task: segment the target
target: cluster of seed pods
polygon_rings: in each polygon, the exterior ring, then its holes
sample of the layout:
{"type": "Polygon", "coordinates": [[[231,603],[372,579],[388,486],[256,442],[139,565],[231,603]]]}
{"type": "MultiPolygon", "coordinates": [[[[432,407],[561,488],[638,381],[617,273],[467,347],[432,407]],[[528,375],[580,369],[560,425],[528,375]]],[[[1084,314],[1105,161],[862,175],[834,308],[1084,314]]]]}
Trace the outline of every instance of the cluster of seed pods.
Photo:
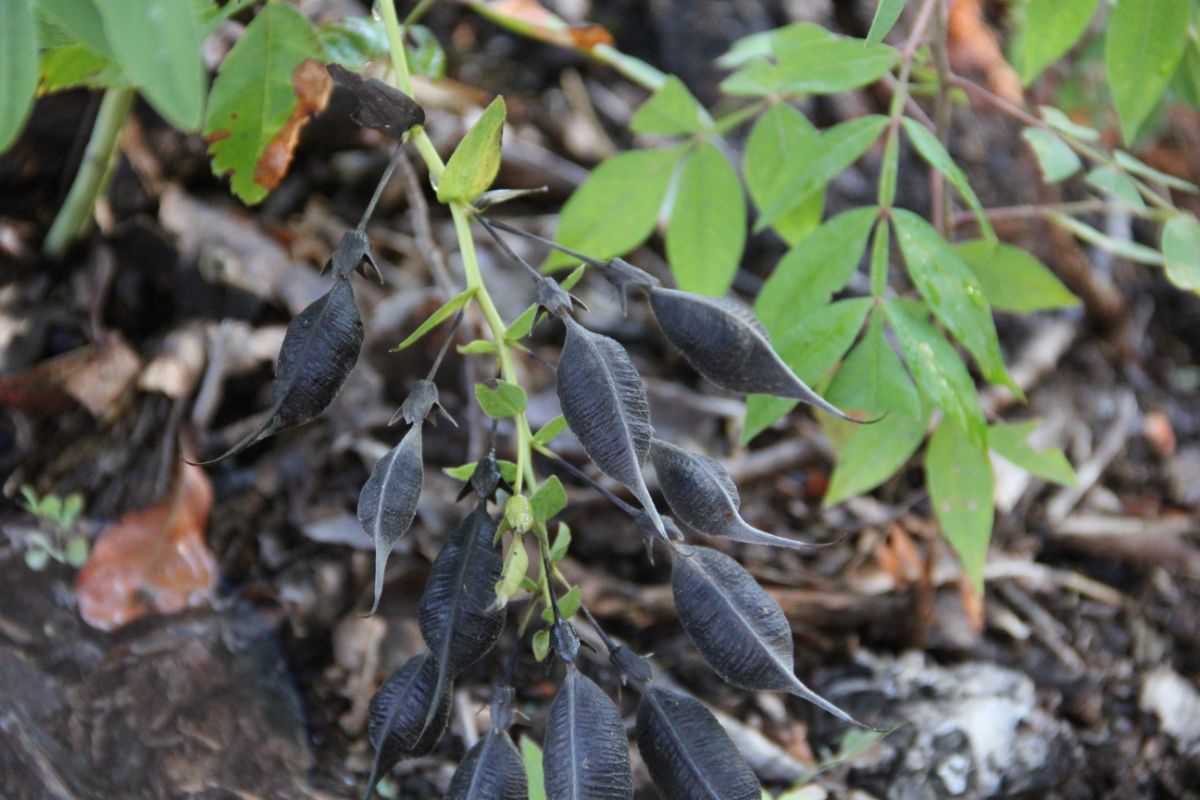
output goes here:
{"type": "MultiPolygon", "coordinates": [[[[626,350],[616,340],[590,330],[574,317],[579,301],[517,257],[495,230],[531,235],[476,214],[486,231],[534,277],[536,305],[563,324],[564,340],[556,372],[556,389],[564,419],[598,470],[629,490],[641,508],[611,498],[636,518],[650,540],[661,539],[672,557],[672,590],[680,622],[702,656],[720,677],[743,690],[790,692],[853,724],[861,724],[794,676],[794,643],[783,611],[733,558],[710,548],[682,543],[674,521],[699,534],[729,541],[803,549],[814,546],[751,527],[739,514],[740,496],[727,471],[718,462],[655,438],[643,382],[626,350]],[[659,514],[642,473],[652,463],[672,518],[659,514]]],[[[447,539],[433,565],[419,607],[419,626],[427,650],[408,659],[385,680],[370,702],[368,734],[375,756],[364,798],[401,759],[431,753],[447,728],[454,680],[491,651],[504,629],[506,610],[495,594],[504,566],[497,545],[499,524],[487,507],[499,490],[511,494],[492,455],[478,462],[459,499],[473,494],[474,505],[447,539]]],[[[631,296],[644,296],[664,336],[704,378],[730,392],[767,394],[798,400],[850,420],[801,381],[779,357],[751,311],[736,303],[663,288],[655,278],[621,259],[601,261],[567,250],[609,280],[618,290],[624,311],[631,296]]],[[[698,700],[654,683],[649,663],[609,639],[589,615],[619,672],[640,691],[634,739],[656,787],[670,800],[748,800],[762,796],[758,780],[714,717],[698,700]]],[[[353,270],[375,268],[364,229],[379,190],[358,228],[346,234],[331,260],[334,285],[290,323],[278,361],[270,411],[265,421],[220,458],[226,458],[279,431],[310,421],[331,405],[356,361],[365,336],[349,278],[353,270]]],[[[616,703],[579,668],[579,637],[550,598],[555,612],[550,637],[564,676],[547,718],[544,746],[544,790],[549,800],[616,800],[634,797],[628,741],[616,703]]],[[[375,464],[358,500],[358,518],[375,546],[374,612],[380,603],[388,554],[414,522],[423,478],[423,427],[442,411],[434,378],[453,329],[427,378],[418,382],[395,416],[409,426],[400,441],[375,464]]],[[[507,683],[493,694],[491,729],[466,755],[450,783],[447,798],[504,800],[527,797],[526,773],[508,732],[515,716],[515,692],[507,683]]],[[[355,120],[397,139],[425,117],[415,102],[383,84],[331,67],[332,75],[358,98],[355,120]]]]}

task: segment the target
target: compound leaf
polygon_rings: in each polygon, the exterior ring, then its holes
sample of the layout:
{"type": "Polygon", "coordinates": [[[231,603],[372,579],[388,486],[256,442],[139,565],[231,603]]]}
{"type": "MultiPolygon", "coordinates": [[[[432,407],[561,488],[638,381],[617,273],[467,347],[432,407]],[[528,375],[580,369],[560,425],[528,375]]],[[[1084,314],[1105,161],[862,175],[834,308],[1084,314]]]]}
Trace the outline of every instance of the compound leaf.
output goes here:
{"type": "Polygon", "coordinates": [[[698,102],[679,78],[669,74],[663,84],[635,113],[630,122],[630,129],[636,133],[660,135],[687,135],[700,132],[703,128],[703,110],[698,102]]]}
{"type": "MultiPolygon", "coordinates": [[[[746,145],[743,167],[743,175],[751,197],[757,207],[762,208],[778,189],[780,181],[802,168],[802,163],[820,140],[820,133],[802,113],[787,103],[777,103],[762,114],[753,127],[746,145]]],[[[796,198],[793,206],[778,216],[772,226],[782,239],[790,245],[794,245],[820,224],[826,194],[822,185],[805,197],[796,198]]]]}

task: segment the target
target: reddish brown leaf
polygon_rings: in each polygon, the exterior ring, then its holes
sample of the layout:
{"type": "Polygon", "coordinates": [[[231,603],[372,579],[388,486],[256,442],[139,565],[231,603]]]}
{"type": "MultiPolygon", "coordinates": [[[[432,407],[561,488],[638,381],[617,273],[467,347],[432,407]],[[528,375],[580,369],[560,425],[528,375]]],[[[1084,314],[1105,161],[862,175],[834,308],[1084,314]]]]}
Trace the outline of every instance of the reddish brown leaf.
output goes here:
{"type": "Polygon", "coordinates": [[[614,44],[613,36],[601,25],[590,23],[575,25],[569,24],[547,9],[537,0],[492,0],[488,2],[470,2],[469,4],[485,16],[522,35],[559,46],[588,50],[602,44],[614,44]]]}
{"type": "Polygon", "coordinates": [[[285,126],[270,140],[255,166],[254,181],[269,190],[274,189],[286,175],[299,140],[300,131],[308,122],[311,117],[325,109],[332,90],[332,81],[323,64],[313,59],[306,59],[295,68],[291,77],[297,97],[297,104],[285,126]]]}
{"type": "Polygon", "coordinates": [[[174,613],[205,603],[211,595],[217,573],[217,565],[205,542],[204,534],[213,498],[211,485],[204,470],[190,464],[183,464],[173,493],[159,506],[129,512],[104,530],[93,548],[90,559],[77,576],[75,587],[81,614],[87,623],[102,630],[113,630],[149,613],[174,613]]]}
{"type": "Polygon", "coordinates": [[[141,369],[141,360],[120,335],[112,333],[100,341],[45,360],[24,372],[0,376],[0,403],[39,416],[57,414],[71,408],[74,402],[81,404],[94,415],[99,416],[110,410],[117,399],[131,386],[141,369]]]}

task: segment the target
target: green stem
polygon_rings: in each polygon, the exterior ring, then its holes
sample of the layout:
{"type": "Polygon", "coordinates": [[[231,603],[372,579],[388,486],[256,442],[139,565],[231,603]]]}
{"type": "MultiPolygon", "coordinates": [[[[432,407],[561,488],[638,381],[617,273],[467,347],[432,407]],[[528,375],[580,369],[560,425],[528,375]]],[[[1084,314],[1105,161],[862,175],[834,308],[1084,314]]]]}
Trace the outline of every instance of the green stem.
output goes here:
{"type": "MultiPolygon", "coordinates": [[[[462,255],[467,288],[475,290],[474,300],[478,305],[491,332],[502,378],[511,383],[520,384],[511,349],[504,337],[506,326],[499,314],[483,280],[479,266],[469,222],[469,211],[457,203],[450,206],[459,248],[462,255]]],[[[380,0],[380,6],[389,43],[390,53],[399,88],[411,95],[412,81],[407,67],[403,31],[395,10],[394,0],[380,0]]],[[[517,440],[517,474],[514,489],[519,494],[525,481],[532,487],[536,485],[531,456],[532,434],[526,415],[523,411],[516,418],[517,440]]],[[[428,169],[432,179],[436,184],[446,166],[422,127],[414,127],[411,133],[411,138],[428,169]]]]}
{"type": "Polygon", "coordinates": [[[97,200],[106,187],[119,144],[120,134],[131,108],[135,93],[132,88],[108,89],[104,95],[91,135],[78,171],[65,200],[48,232],[43,245],[43,254],[52,259],[61,258],[69,247],[86,229],[91,220],[97,200]]]}

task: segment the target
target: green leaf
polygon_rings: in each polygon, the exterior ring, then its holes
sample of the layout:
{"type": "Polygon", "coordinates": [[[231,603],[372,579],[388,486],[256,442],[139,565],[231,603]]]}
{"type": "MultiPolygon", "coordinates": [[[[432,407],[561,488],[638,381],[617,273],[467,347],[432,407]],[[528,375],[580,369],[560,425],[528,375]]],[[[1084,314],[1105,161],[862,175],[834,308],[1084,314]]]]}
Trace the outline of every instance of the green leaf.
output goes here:
{"type": "Polygon", "coordinates": [[[530,500],[523,495],[518,494],[508,497],[504,507],[504,520],[508,527],[519,534],[527,532],[533,528],[535,519],[530,500]]]}
{"type": "MultiPolygon", "coordinates": [[[[468,481],[475,470],[477,462],[470,462],[459,466],[443,468],[443,472],[450,477],[463,482],[468,481]]],[[[498,460],[497,465],[502,477],[511,484],[515,482],[516,472],[516,463],[505,460],[498,460]]]]}
{"type": "Polygon", "coordinates": [[[529,800],[546,800],[544,788],[544,776],[542,752],[536,743],[527,736],[522,736],[520,742],[521,755],[528,781],[529,800]]]}
{"type": "MultiPolygon", "coordinates": [[[[53,25],[66,36],[62,43],[79,43],[96,54],[110,59],[114,54],[104,30],[104,25],[99,8],[93,0],[36,0],[37,14],[53,25]]],[[[42,46],[53,46],[49,41],[41,41],[42,46]]]]}
{"type": "Polygon", "coordinates": [[[572,537],[570,529],[565,523],[559,522],[558,525],[556,535],[548,553],[548,556],[552,564],[556,564],[562,560],[568,552],[572,537]]]}
{"type": "Polygon", "coordinates": [[[954,349],[938,331],[924,321],[913,315],[901,304],[889,300],[885,302],[884,309],[909,369],[917,385],[929,400],[944,411],[947,417],[966,433],[969,439],[981,449],[986,441],[986,426],[974,384],[965,366],[954,349]]]}
{"type": "Polygon", "coordinates": [[[41,55],[39,92],[47,94],[78,87],[109,88],[128,86],[128,82],[114,62],[81,44],[76,44],[42,51],[41,55]]]}
{"type": "Polygon", "coordinates": [[[206,83],[206,74],[201,51],[203,41],[194,5],[176,0],[104,0],[99,6],[105,33],[116,61],[159,113],[174,126],[189,132],[199,130],[203,118],[206,83]]]}
{"type": "Polygon", "coordinates": [[[532,437],[532,441],[535,446],[542,446],[547,445],[567,429],[567,424],[564,416],[560,414],[540,428],[532,437]]]}
{"type": "MultiPolygon", "coordinates": [[[[774,196],[781,181],[788,175],[801,170],[810,150],[816,146],[821,135],[802,113],[786,103],[777,103],[764,112],[752,128],[745,150],[743,173],[747,188],[756,206],[762,208],[768,199],[774,196]]],[[[794,245],[820,224],[825,198],[824,187],[799,199],[791,208],[780,214],[772,226],[782,239],[790,245],[794,245]]]]}
{"type": "Polygon", "coordinates": [[[1138,190],[1136,184],[1123,172],[1114,167],[1105,165],[1097,167],[1090,171],[1085,178],[1086,183],[1094,188],[1111,195],[1135,211],[1142,211],[1146,210],[1146,204],[1138,190]]]}
{"type": "Polygon", "coordinates": [[[1113,153],[1118,165],[1129,172],[1151,182],[1155,182],[1179,191],[1192,194],[1200,193],[1200,188],[1194,184],[1149,166],[1125,151],[1118,150],[1113,153]]]}
{"type": "Polygon", "coordinates": [[[1123,136],[1126,142],[1132,142],[1150,114],[1157,105],[1179,64],[1187,44],[1192,14],[1192,0],[1140,0],[1118,3],[1109,16],[1106,42],[1105,61],[1108,74],[1108,84],[1120,119],[1123,136]]]}
{"type": "Polygon", "coordinates": [[[516,341],[528,335],[532,329],[533,324],[537,309],[537,304],[531,305],[508,326],[504,333],[504,339],[507,341],[516,341]]]}
{"type": "Polygon", "coordinates": [[[898,53],[889,46],[866,46],[863,40],[833,36],[818,28],[822,35],[806,33],[796,35],[802,28],[794,26],[779,33],[772,41],[778,65],[765,73],[761,79],[777,91],[824,94],[838,93],[871,84],[889,72],[896,65],[898,53]]]}
{"type": "Polygon", "coordinates": [[[781,259],[759,292],[755,304],[756,315],[771,332],[777,334],[805,311],[827,305],[833,295],[847,284],[861,261],[871,229],[878,212],[874,207],[867,207],[848,211],[831,218],[802,240],[781,259]]]}
{"type": "Polygon", "coordinates": [[[1070,137],[1087,142],[1094,142],[1100,139],[1100,133],[1093,128],[1082,125],[1076,123],[1062,111],[1052,106],[1039,106],[1039,114],[1046,123],[1056,130],[1070,137]]]}
{"type": "Polygon", "coordinates": [[[714,144],[706,142],[684,163],[665,237],[666,252],[679,289],[714,296],[723,295],[731,285],[743,252],[746,235],[746,208],[742,188],[736,172],[714,144]]]}
{"type": "Polygon", "coordinates": [[[6,151],[18,137],[32,108],[37,86],[39,62],[38,57],[37,30],[34,13],[33,0],[4,0],[0,5],[0,153],[6,151]]]}
{"type": "Polygon", "coordinates": [[[526,406],[526,394],[523,388],[513,383],[501,380],[496,380],[494,389],[483,383],[475,384],[475,396],[484,413],[493,418],[502,418],[515,416],[523,412],[526,406]]]}
{"type": "Polygon", "coordinates": [[[472,288],[467,290],[452,298],[436,310],[411,334],[393,349],[392,352],[403,350],[422,338],[429,332],[463,307],[474,297],[476,290],[472,288]]]}
{"type": "Polygon", "coordinates": [[[466,354],[495,355],[498,351],[496,345],[490,341],[479,339],[469,341],[466,345],[456,346],[457,353],[466,354]]]}
{"type": "Polygon", "coordinates": [[[1045,310],[1077,306],[1080,300],[1046,267],[1032,255],[1023,249],[1007,244],[990,242],[980,239],[955,244],[955,251],[970,268],[979,281],[990,304],[995,310],[1021,314],[1045,310]]]}
{"type": "Polygon", "coordinates": [[[64,499],[59,520],[60,525],[65,529],[72,527],[83,510],[84,504],[84,498],[79,492],[73,492],[64,499]]]}
{"type": "Polygon", "coordinates": [[[575,287],[585,274],[588,265],[581,263],[568,274],[560,283],[561,288],[565,291],[569,292],[575,287]]]}
{"type": "Polygon", "coordinates": [[[272,141],[286,126],[299,102],[293,80],[295,71],[306,59],[319,59],[323,54],[311,25],[298,11],[285,3],[269,3],[259,11],[222,63],[210,95],[204,133],[208,141],[215,175],[232,173],[231,184],[233,192],[245,202],[252,204],[261,201],[270,189],[257,178],[256,169],[272,141]]]}
{"type": "Polygon", "coordinates": [[[1164,226],[1162,232],[1162,249],[1166,264],[1166,276],[1178,288],[1200,293],[1200,221],[1190,213],[1180,213],[1169,220],[1164,226]]]}
{"type": "Polygon", "coordinates": [[[1052,132],[1037,128],[1029,127],[1024,129],[1022,135],[1035,154],[1044,180],[1051,183],[1059,182],[1074,175],[1082,166],[1080,159],[1070,147],[1059,137],[1052,132]]]}
{"type": "Polygon", "coordinates": [[[1095,12],[1099,0],[1029,0],[1020,67],[1021,80],[1026,85],[1031,84],[1044,69],[1067,53],[1083,34],[1095,12]]]}
{"type": "Polygon", "coordinates": [[[1164,263],[1163,256],[1154,249],[1128,240],[1111,237],[1069,216],[1056,212],[1047,213],[1048,219],[1069,231],[1081,239],[1109,252],[1135,262],[1161,267],[1164,263]]]}
{"type": "Polygon", "coordinates": [[[989,428],[988,444],[991,451],[1035,476],[1065,486],[1075,486],[1076,475],[1060,448],[1050,447],[1035,451],[1026,441],[1040,423],[1037,419],[1016,423],[998,423],[989,428]]]}
{"type": "Polygon", "coordinates": [[[361,71],[368,62],[385,57],[389,52],[389,46],[382,20],[372,16],[349,16],[323,23],[317,29],[317,36],[324,49],[327,59],[353,71],[361,71]]]}
{"type": "Polygon", "coordinates": [[[32,571],[40,571],[44,569],[48,563],[50,558],[50,554],[47,550],[30,548],[25,551],[24,558],[26,564],[32,571]]]}
{"type": "Polygon", "coordinates": [[[934,512],[944,535],[958,555],[965,572],[978,594],[983,592],[983,571],[994,520],[994,477],[990,460],[981,444],[966,437],[958,426],[942,423],[931,437],[925,460],[926,482],[934,512]]]}
{"type": "Polygon", "coordinates": [[[875,13],[866,40],[867,44],[876,44],[881,42],[894,26],[904,8],[905,0],[878,0],[875,13]]]}
{"type": "MultiPolygon", "coordinates": [[[[560,616],[565,620],[569,620],[579,609],[581,605],[581,592],[580,587],[576,585],[571,587],[567,593],[557,599],[560,616]]],[[[542,617],[545,622],[550,623],[554,623],[554,614],[552,608],[545,608],[542,613],[542,617]]]]}
{"type": "Polygon", "coordinates": [[[902,121],[903,127],[914,147],[926,162],[943,175],[960,194],[972,210],[985,237],[991,240],[996,238],[992,225],[986,214],[965,173],[954,161],[935,135],[915,120],[905,117],[902,121]]]}
{"type": "Polygon", "coordinates": [[[499,95],[492,102],[457,147],[448,162],[437,188],[438,199],[444,203],[458,202],[467,203],[483,193],[493,182],[499,170],[501,159],[502,135],[506,112],[505,100],[499,95]]]}
{"type": "Polygon", "coordinates": [[[551,518],[563,510],[567,504],[567,496],[561,482],[557,476],[551,476],[539,486],[530,498],[533,515],[536,522],[543,525],[551,518]]]}
{"type": "Polygon", "coordinates": [[[702,107],[678,77],[669,75],[663,85],[636,111],[630,122],[629,128],[636,133],[659,135],[688,135],[700,132],[704,127],[703,120],[705,115],[702,107]]]}
{"type": "Polygon", "coordinates": [[[893,215],[897,238],[910,277],[936,316],[973,355],[984,377],[990,382],[1007,386],[1020,399],[1024,395],[1009,376],[1001,353],[990,306],[978,279],[941,235],[921,217],[907,210],[895,209],[893,215]]]}
{"type": "Polygon", "coordinates": [[[1200,44],[1191,39],[1186,47],[1182,60],[1172,83],[1172,88],[1179,98],[1194,109],[1200,109],[1200,44]]]}
{"type": "Polygon", "coordinates": [[[446,70],[446,54],[435,34],[428,27],[421,25],[411,25],[406,28],[406,34],[412,39],[412,43],[405,51],[411,72],[437,79],[444,77],[446,70]]]}
{"type": "MultiPolygon", "coordinates": [[[[544,660],[549,653],[550,645],[550,638],[548,629],[543,628],[535,632],[532,638],[532,649],[536,661],[540,662],[544,660]]],[[[541,754],[538,750],[539,768],[541,764],[540,760],[541,754]]],[[[529,739],[523,739],[523,749],[524,743],[529,739]]]]}
{"type": "MultiPolygon", "coordinates": [[[[557,235],[557,242],[599,259],[607,259],[628,253],[646,240],[653,231],[677,162],[684,151],[680,148],[659,150],[635,150],[619,154],[601,163],[572,195],[562,208],[557,235]]],[[[543,270],[574,263],[571,257],[555,252],[546,259],[543,270]]]]}
{"type": "MultiPolygon", "coordinates": [[[[836,302],[793,318],[790,325],[774,335],[776,351],[801,380],[810,385],[814,385],[827,374],[852,345],[860,330],[873,301],[868,298],[856,298],[836,302]]],[[[742,443],[748,442],[796,406],[796,400],[762,395],[750,395],[747,399],[747,413],[743,424],[742,443]]]]}
{"type": "Polygon", "coordinates": [[[64,552],[64,557],[67,564],[72,567],[77,568],[81,567],[88,561],[89,549],[87,539],[81,536],[70,538],[64,552]]]}
{"type": "Polygon", "coordinates": [[[822,188],[840,172],[858,160],[878,138],[888,124],[887,117],[872,115],[845,121],[822,133],[817,145],[802,162],[801,166],[779,182],[779,188],[762,210],[754,228],[756,233],[771,225],[781,215],[795,207],[798,198],[802,198],[822,188]]]}
{"type": "Polygon", "coordinates": [[[924,438],[926,418],[915,386],[884,335],[881,315],[875,314],[868,325],[866,334],[840,367],[826,394],[826,399],[841,409],[864,411],[866,419],[886,414],[880,421],[867,425],[858,425],[821,414],[821,420],[836,451],[837,460],[822,504],[830,506],[849,498],[872,490],[893,475],[914,453],[924,438]]]}

